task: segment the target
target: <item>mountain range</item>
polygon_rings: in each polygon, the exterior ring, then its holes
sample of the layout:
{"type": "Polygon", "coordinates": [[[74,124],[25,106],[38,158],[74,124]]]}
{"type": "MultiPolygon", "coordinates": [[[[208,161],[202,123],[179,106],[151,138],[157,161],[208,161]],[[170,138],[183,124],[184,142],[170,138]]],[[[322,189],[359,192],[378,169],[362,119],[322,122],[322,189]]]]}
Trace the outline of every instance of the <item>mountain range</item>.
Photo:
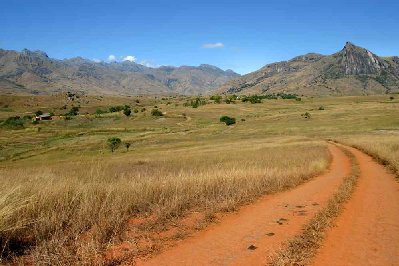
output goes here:
{"type": "Polygon", "coordinates": [[[128,61],[107,63],[103,62],[96,62],[79,57],[62,60],[49,58],[46,53],[39,51],[22,50],[21,52],[0,49],[0,93],[9,93],[47,94],[56,92],[73,91],[83,91],[90,94],[123,95],[166,94],[196,95],[205,94],[268,94],[281,92],[302,95],[363,95],[392,93],[399,92],[399,57],[395,56],[387,57],[380,57],[366,49],[347,42],[342,50],[331,55],[324,55],[316,53],[310,53],[296,57],[290,60],[269,64],[254,72],[241,76],[231,70],[223,70],[215,66],[203,64],[197,67],[189,66],[174,67],[170,66],[163,66],[156,68],[147,67],[143,65],[128,61]]]}
{"type": "Polygon", "coordinates": [[[296,57],[290,60],[269,64],[256,71],[232,80],[221,86],[218,90],[219,93],[235,94],[267,93],[276,93],[280,92],[293,93],[300,95],[358,95],[381,94],[399,92],[399,57],[395,56],[389,57],[380,57],[366,49],[347,42],[342,50],[331,55],[327,56],[315,53],[310,53],[296,57]]]}
{"type": "Polygon", "coordinates": [[[0,49],[0,92],[11,93],[45,94],[64,91],[82,91],[93,94],[128,95],[153,94],[174,94],[193,95],[204,94],[219,87],[226,82],[240,75],[230,70],[224,71],[218,67],[204,64],[197,67],[189,66],[174,67],[164,66],[157,68],[147,67],[143,65],[128,61],[107,63],[103,62],[96,62],[79,57],[70,59],[60,60],[49,58],[45,52],[39,51],[32,51],[25,49],[20,52],[0,49]]]}

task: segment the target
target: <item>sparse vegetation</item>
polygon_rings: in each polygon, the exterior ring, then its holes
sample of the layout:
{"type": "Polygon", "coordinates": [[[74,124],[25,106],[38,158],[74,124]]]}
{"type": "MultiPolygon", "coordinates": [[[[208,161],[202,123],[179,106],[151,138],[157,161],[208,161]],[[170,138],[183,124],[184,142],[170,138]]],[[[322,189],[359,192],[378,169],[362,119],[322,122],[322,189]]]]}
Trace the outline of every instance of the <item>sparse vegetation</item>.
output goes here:
{"type": "MultiPolygon", "coordinates": [[[[133,119],[123,119],[123,112],[96,116],[96,110],[108,106],[121,106],[134,100],[130,98],[97,97],[88,98],[91,102],[81,106],[79,112],[92,115],[77,116],[72,120],[55,120],[38,126],[24,121],[24,130],[12,131],[2,126],[0,130],[0,177],[3,181],[0,195],[8,195],[0,207],[7,213],[1,221],[3,228],[15,228],[0,231],[3,263],[8,257],[22,265],[25,258],[36,264],[101,264],[106,248],[122,241],[141,241],[141,236],[151,239],[165,228],[193,211],[203,213],[212,218],[216,212],[236,210],[241,204],[253,201],[259,196],[296,186],[324,170],[328,164],[329,156],[323,143],[311,140],[332,138],[362,148],[393,169],[397,169],[398,139],[395,135],[399,124],[396,102],[387,103],[387,95],[379,96],[331,98],[325,97],[304,100],[300,103],[290,100],[264,98],[265,104],[248,104],[238,101],[234,104],[211,104],[195,109],[184,107],[184,103],[194,98],[186,97],[175,98],[172,105],[166,105],[153,97],[141,97],[139,106],[134,107],[141,111],[157,105],[168,115],[168,119],[154,119],[151,112],[141,113],[133,119]],[[143,219],[150,216],[155,218],[139,227],[138,238],[124,239],[128,219],[143,219]],[[218,120],[226,114],[243,122],[233,128],[218,125],[218,120]],[[112,153],[107,141],[108,136],[115,136],[120,139],[119,149],[112,153]],[[300,114],[313,111],[311,119],[301,120],[300,114]],[[122,139],[134,144],[134,152],[124,152],[130,149],[122,139]],[[315,112],[321,106],[329,112],[315,112]],[[24,252],[26,257],[16,256],[24,252]]],[[[11,116],[23,116],[32,112],[32,106],[44,106],[42,110],[57,110],[65,103],[65,93],[60,100],[52,96],[35,96],[34,100],[23,96],[4,96],[1,101],[12,107],[12,112],[0,110],[0,120],[4,121],[11,116]]],[[[144,255],[162,246],[155,242],[151,248],[138,250],[144,255]]]]}
{"type": "Polygon", "coordinates": [[[161,112],[159,109],[153,109],[151,112],[152,116],[163,116],[162,110],[161,112]]]}
{"type": "Polygon", "coordinates": [[[113,152],[119,147],[121,143],[121,139],[116,137],[110,137],[112,138],[108,138],[107,143],[108,147],[110,148],[111,152],[113,152]]]}
{"type": "Polygon", "coordinates": [[[24,120],[18,116],[14,116],[6,119],[2,124],[3,127],[11,129],[23,129],[24,127],[24,120]]]}

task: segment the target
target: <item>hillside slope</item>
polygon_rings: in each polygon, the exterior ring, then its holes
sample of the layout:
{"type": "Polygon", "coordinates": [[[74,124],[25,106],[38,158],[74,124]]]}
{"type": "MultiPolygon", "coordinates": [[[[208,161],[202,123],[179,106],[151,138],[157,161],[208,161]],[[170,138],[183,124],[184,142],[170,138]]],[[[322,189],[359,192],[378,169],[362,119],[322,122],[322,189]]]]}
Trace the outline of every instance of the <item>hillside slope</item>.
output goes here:
{"type": "Polygon", "coordinates": [[[259,70],[230,81],[220,87],[218,91],[224,93],[236,93],[240,94],[259,93],[275,93],[280,92],[295,93],[301,95],[353,95],[376,94],[395,92],[399,92],[399,57],[379,57],[366,49],[356,46],[348,41],[345,46],[341,51],[329,56],[325,56],[320,54],[312,53],[296,57],[288,61],[273,63],[265,66],[259,70]]]}
{"type": "Polygon", "coordinates": [[[224,71],[214,66],[209,65],[173,67],[150,68],[130,61],[107,63],[98,63],[79,57],[63,60],[50,59],[45,52],[25,50],[20,52],[0,49],[0,92],[15,93],[25,93],[42,94],[63,91],[82,91],[93,94],[133,95],[142,94],[185,94],[189,95],[206,93],[217,88],[226,82],[240,75],[230,70],[224,71]]]}

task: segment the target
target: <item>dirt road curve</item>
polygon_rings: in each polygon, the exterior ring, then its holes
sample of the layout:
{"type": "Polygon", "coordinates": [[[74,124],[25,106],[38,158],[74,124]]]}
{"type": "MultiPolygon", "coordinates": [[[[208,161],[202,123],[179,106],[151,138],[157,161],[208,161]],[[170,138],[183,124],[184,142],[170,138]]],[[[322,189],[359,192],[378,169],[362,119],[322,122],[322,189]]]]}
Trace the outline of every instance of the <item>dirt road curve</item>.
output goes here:
{"type": "Polygon", "coordinates": [[[269,196],[265,196],[253,204],[244,207],[238,212],[225,217],[217,224],[212,226],[190,238],[183,241],[176,246],[147,261],[137,261],[137,265],[262,265],[267,263],[267,257],[280,248],[282,243],[301,232],[301,229],[320,208],[324,206],[328,200],[342,182],[344,177],[350,173],[350,161],[342,151],[333,145],[328,145],[333,157],[329,172],[314,179],[289,191],[269,196]]]}
{"type": "Polygon", "coordinates": [[[337,218],[337,227],[332,228],[328,233],[327,237],[314,262],[314,265],[399,265],[399,183],[395,180],[393,175],[387,172],[385,168],[374,161],[370,157],[355,149],[350,149],[355,156],[359,163],[361,173],[359,178],[358,185],[351,199],[345,206],[345,211],[337,218]]]}

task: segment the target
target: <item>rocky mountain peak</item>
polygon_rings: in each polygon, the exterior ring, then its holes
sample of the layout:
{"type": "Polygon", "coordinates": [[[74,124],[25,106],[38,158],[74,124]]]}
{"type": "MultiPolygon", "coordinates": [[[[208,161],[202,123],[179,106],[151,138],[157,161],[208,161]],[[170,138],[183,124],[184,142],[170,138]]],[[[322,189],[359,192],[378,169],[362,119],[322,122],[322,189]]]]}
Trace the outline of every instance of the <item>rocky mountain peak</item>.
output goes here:
{"type": "Polygon", "coordinates": [[[378,74],[382,70],[387,68],[388,66],[385,62],[376,55],[364,48],[357,46],[350,42],[347,42],[343,49],[337,54],[339,62],[344,68],[345,75],[371,74],[378,74]]]}

